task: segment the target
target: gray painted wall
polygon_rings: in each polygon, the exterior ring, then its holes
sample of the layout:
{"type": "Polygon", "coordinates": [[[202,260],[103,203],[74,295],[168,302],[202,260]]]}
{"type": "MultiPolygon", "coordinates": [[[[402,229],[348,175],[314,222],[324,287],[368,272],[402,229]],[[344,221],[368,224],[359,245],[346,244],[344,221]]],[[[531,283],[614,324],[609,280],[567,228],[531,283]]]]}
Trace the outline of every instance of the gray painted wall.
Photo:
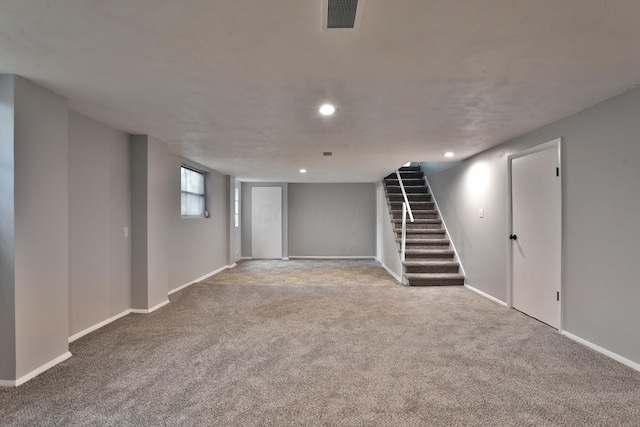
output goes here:
{"type": "Polygon", "coordinates": [[[288,220],[289,256],[317,256],[374,257],[376,248],[376,201],[375,184],[345,184],[322,184],[290,183],[288,193],[288,220]]]}
{"type": "Polygon", "coordinates": [[[170,154],[169,159],[170,193],[170,202],[168,220],[168,226],[170,242],[168,263],[169,267],[169,290],[173,290],[200,277],[227,265],[228,251],[227,247],[229,218],[229,177],[177,156],[170,154]],[[206,173],[206,179],[205,183],[207,203],[206,208],[210,214],[208,218],[182,218],[180,210],[181,201],[180,182],[180,168],[183,163],[206,173]]]}
{"type": "Polygon", "coordinates": [[[16,380],[15,300],[15,279],[14,270],[15,260],[14,251],[15,247],[14,176],[15,169],[14,158],[14,77],[10,75],[0,75],[0,380],[16,380]]]}
{"type": "Polygon", "coordinates": [[[131,271],[130,266],[130,239],[124,235],[124,227],[131,228],[130,222],[129,137],[126,133],[119,131],[74,112],[69,112],[69,251],[70,260],[69,319],[70,336],[75,334],[125,311],[131,307],[130,298],[131,271]]]}
{"type": "Polygon", "coordinates": [[[16,379],[21,377],[62,355],[68,351],[69,234],[68,227],[69,210],[68,197],[68,100],[17,76],[14,79],[15,137],[15,301],[16,337],[16,379]]]}
{"type": "Polygon", "coordinates": [[[283,240],[282,244],[283,258],[289,257],[289,248],[288,243],[289,239],[288,230],[288,188],[289,184],[285,183],[265,183],[243,182],[241,186],[241,227],[242,231],[241,235],[242,257],[252,257],[252,242],[251,207],[252,209],[251,195],[253,187],[270,187],[277,186],[282,188],[282,220],[283,240]]]}
{"type": "Polygon", "coordinates": [[[564,330],[635,362],[640,362],[640,342],[637,331],[640,327],[640,276],[637,257],[640,252],[640,228],[636,216],[640,209],[640,169],[637,164],[640,154],[640,89],[612,99],[466,160],[460,165],[428,177],[467,274],[469,284],[501,300],[506,300],[507,240],[507,156],[558,137],[563,138],[563,184],[564,330]],[[485,219],[478,218],[478,208],[485,208],[485,219]]]}

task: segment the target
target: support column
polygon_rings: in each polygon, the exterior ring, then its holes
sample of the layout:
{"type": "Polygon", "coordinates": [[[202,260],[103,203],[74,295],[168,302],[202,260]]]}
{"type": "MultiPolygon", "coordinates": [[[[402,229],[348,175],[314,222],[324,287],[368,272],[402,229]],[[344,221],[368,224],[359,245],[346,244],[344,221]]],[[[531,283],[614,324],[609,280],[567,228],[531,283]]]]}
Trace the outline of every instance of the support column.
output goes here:
{"type": "Polygon", "coordinates": [[[69,278],[68,231],[68,106],[64,98],[15,75],[0,75],[0,386],[17,386],[71,356],[68,350],[68,300],[69,278]]]}
{"type": "Polygon", "coordinates": [[[147,135],[133,135],[131,139],[131,196],[132,224],[131,228],[132,260],[131,300],[133,312],[148,313],[157,309],[168,303],[168,216],[171,211],[169,190],[169,178],[168,151],[165,143],[147,135]]]}

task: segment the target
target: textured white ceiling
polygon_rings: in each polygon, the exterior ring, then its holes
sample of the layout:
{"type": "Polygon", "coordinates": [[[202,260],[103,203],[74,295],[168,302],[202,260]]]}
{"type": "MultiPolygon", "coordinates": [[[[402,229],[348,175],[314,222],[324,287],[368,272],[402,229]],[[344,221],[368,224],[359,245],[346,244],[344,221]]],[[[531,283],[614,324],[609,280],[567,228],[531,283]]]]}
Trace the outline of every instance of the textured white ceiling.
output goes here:
{"type": "Polygon", "coordinates": [[[224,1],[206,0],[0,0],[0,72],[19,74],[69,98],[70,108],[130,133],[150,134],[168,143],[171,151],[243,180],[306,182],[373,182],[407,161],[442,161],[443,151],[456,151],[461,159],[633,88],[640,80],[640,0],[367,0],[359,31],[321,31],[321,0],[224,1]],[[321,117],[316,110],[324,102],[333,102],[340,111],[333,117],[321,117]],[[333,157],[322,157],[322,151],[333,151],[333,157]],[[305,176],[297,173],[302,166],[309,171],[305,176]]]}

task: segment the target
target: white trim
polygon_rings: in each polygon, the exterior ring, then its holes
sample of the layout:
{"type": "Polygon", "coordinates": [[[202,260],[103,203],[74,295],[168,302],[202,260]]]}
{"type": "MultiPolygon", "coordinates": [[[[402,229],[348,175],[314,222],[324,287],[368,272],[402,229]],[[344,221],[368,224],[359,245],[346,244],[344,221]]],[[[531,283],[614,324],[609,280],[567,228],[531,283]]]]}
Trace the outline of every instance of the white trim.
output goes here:
{"type": "Polygon", "coordinates": [[[400,283],[404,285],[402,278],[399,276],[388,267],[380,261],[376,260],[377,261],[378,261],[383,268],[395,279],[400,283]]]}
{"type": "Polygon", "coordinates": [[[131,313],[131,309],[129,309],[96,324],[77,333],[73,335],[68,338],[68,342],[70,343],[98,329],[114,321],[131,313]]]}
{"type": "Polygon", "coordinates": [[[170,303],[168,299],[163,302],[155,306],[148,309],[131,309],[131,313],[142,314],[149,314],[153,312],[170,303]]]}
{"type": "Polygon", "coordinates": [[[507,307],[507,303],[492,296],[476,288],[469,285],[469,284],[465,283],[465,287],[494,302],[502,306],[507,307]]]}
{"type": "Polygon", "coordinates": [[[0,380],[0,387],[16,387],[21,385],[40,374],[47,370],[68,359],[72,356],[71,352],[67,351],[67,352],[56,358],[48,362],[25,375],[18,379],[14,381],[8,380],[0,380]]]}
{"type": "Polygon", "coordinates": [[[371,259],[375,260],[377,258],[374,256],[291,256],[288,258],[293,259],[338,259],[336,260],[343,259],[371,259]]]}
{"type": "Polygon", "coordinates": [[[640,371],[640,363],[635,362],[613,352],[597,345],[577,336],[570,333],[566,331],[561,331],[560,333],[565,336],[600,353],[609,357],[637,371],[640,371]]]}
{"type": "Polygon", "coordinates": [[[429,193],[434,203],[435,208],[442,223],[447,239],[449,240],[459,266],[461,273],[465,278],[465,285],[467,276],[460,258],[457,250],[446,225],[444,218],[439,208],[437,201],[427,178],[425,174],[423,177],[426,184],[428,188],[429,193]]]}
{"type": "MultiPolygon", "coordinates": [[[[565,312],[564,292],[565,288],[564,282],[564,244],[563,240],[564,230],[564,223],[563,219],[564,213],[563,182],[562,145],[562,138],[559,137],[544,143],[539,144],[519,152],[507,156],[508,190],[507,216],[508,222],[507,236],[513,235],[512,200],[512,160],[549,149],[553,148],[557,149],[560,184],[560,291],[560,317],[558,331],[563,332],[565,312]]],[[[513,272],[512,270],[513,258],[512,248],[513,242],[506,238],[507,252],[507,308],[513,308],[513,272]]]]}
{"type": "Polygon", "coordinates": [[[282,257],[282,260],[286,261],[290,259],[289,257],[282,257]]]}
{"type": "Polygon", "coordinates": [[[235,267],[237,264],[235,263],[231,265],[226,265],[193,280],[174,289],[168,292],[168,295],[172,295],[172,294],[184,289],[185,288],[194,284],[202,281],[227,269],[235,267]]]}
{"type": "Polygon", "coordinates": [[[251,260],[254,258],[250,257],[240,257],[240,260],[251,260]]]}

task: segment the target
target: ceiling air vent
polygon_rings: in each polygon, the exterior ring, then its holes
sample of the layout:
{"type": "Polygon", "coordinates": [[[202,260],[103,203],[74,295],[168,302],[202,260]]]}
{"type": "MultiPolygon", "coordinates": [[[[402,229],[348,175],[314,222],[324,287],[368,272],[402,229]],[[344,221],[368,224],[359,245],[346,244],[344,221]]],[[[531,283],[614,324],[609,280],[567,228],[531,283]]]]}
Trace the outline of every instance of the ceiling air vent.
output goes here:
{"type": "Polygon", "coordinates": [[[327,28],[354,28],[355,22],[358,0],[328,0],[328,11],[327,28]]]}
{"type": "Polygon", "coordinates": [[[359,28],[365,1],[366,0],[322,0],[322,30],[350,30],[359,28]]]}

